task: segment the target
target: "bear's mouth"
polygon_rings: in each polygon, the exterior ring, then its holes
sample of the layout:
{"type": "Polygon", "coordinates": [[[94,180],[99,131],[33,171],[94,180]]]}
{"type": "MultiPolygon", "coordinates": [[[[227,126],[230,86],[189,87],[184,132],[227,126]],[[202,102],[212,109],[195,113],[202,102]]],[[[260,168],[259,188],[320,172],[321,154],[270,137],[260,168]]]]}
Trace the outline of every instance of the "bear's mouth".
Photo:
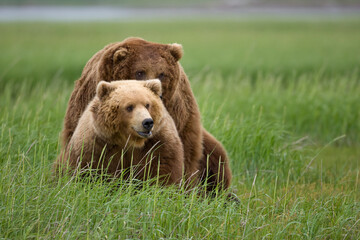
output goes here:
{"type": "Polygon", "coordinates": [[[152,134],[152,132],[150,131],[140,132],[142,131],[136,131],[139,136],[145,138],[149,138],[152,134]]]}

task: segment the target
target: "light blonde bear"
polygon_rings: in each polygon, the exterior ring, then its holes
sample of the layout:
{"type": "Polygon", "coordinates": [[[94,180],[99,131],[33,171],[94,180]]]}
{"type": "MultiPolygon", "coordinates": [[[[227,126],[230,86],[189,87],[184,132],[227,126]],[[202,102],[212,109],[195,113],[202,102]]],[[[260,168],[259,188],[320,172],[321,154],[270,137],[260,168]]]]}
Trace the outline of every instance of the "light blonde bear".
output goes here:
{"type": "Polygon", "coordinates": [[[101,81],[97,86],[96,95],[88,105],[80,118],[76,128],[68,144],[64,148],[54,164],[57,171],[61,171],[66,167],[73,172],[78,170],[91,169],[96,170],[105,169],[108,174],[115,176],[127,176],[132,172],[133,176],[142,180],[159,176],[163,184],[177,184],[181,182],[184,166],[184,160],[183,147],[173,120],[165,108],[161,99],[162,93],[160,80],[155,79],[145,81],[127,80],[107,82],[101,81]],[[123,171],[129,169],[133,171],[123,171]]]}

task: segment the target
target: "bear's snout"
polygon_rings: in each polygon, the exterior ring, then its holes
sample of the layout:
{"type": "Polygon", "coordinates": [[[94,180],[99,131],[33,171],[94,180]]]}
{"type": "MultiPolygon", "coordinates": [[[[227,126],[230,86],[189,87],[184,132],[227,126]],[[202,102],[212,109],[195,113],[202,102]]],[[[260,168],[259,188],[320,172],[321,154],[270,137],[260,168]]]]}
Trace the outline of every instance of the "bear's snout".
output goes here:
{"type": "Polygon", "coordinates": [[[153,129],[154,123],[153,119],[151,118],[145,118],[142,122],[142,126],[143,130],[137,130],[137,129],[133,127],[133,128],[137,133],[140,137],[144,138],[148,138],[153,135],[152,134],[151,130],[153,129]]]}
{"type": "Polygon", "coordinates": [[[154,124],[153,119],[149,118],[145,118],[147,119],[143,120],[142,124],[145,129],[149,131],[152,129],[154,124]]]}

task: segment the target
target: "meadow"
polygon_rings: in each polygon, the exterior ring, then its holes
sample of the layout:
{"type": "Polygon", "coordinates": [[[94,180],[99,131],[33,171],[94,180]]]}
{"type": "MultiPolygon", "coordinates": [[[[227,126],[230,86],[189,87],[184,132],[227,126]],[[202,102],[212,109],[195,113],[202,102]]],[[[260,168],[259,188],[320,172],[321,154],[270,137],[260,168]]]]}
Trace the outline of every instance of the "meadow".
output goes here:
{"type": "Polygon", "coordinates": [[[281,20],[251,19],[247,20],[196,20],[192,21],[103,23],[0,23],[0,215],[0,239],[221,239],[356,239],[360,237],[360,43],[360,19],[281,20]],[[80,76],[82,69],[89,58],[108,43],[120,41],[129,36],[138,36],[150,41],[165,43],[177,42],[183,44],[184,54],[181,62],[189,78],[201,111],[203,125],[223,143],[229,154],[233,176],[231,191],[237,194],[240,203],[228,201],[225,193],[220,192],[214,197],[199,197],[196,189],[189,193],[171,187],[161,188],[144,183],[140,191],[133,182],[104,183],[100,181],[80,181],[67,176],[57,179],[52,176],[51,165],[59,152],[59,135],[68,100],[75,80],[80,76]]]}

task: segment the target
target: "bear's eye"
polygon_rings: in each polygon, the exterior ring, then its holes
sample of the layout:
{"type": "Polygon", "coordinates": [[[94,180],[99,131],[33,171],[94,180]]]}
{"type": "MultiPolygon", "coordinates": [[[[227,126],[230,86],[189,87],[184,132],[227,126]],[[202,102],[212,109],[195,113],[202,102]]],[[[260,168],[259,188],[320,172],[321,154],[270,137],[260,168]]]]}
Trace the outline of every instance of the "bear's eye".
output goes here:
{"type": "Polygon", "coordinates": [[[132,112],[134,107],[133,105],[130,105],[126,107],[126,109],[128,112],[132,112]]]}
{"type": "Polygon", "coordinates": [[[160,73],[158,77],[158,79],[162,81],[165,77],[164,73],[160,73]]]}
{"type": "Polygon", "coordinates": [[[146,75],[145,71],[138,71],[135,73],[136,77],[135,75],[136,80],[145,80],[146,79],[146,75]]]}
{"type": "Polygon", "coordinates": [[[150,104],[146,104],[145,106],[147,110],[148,109],[150,108],[150,104]]]}

